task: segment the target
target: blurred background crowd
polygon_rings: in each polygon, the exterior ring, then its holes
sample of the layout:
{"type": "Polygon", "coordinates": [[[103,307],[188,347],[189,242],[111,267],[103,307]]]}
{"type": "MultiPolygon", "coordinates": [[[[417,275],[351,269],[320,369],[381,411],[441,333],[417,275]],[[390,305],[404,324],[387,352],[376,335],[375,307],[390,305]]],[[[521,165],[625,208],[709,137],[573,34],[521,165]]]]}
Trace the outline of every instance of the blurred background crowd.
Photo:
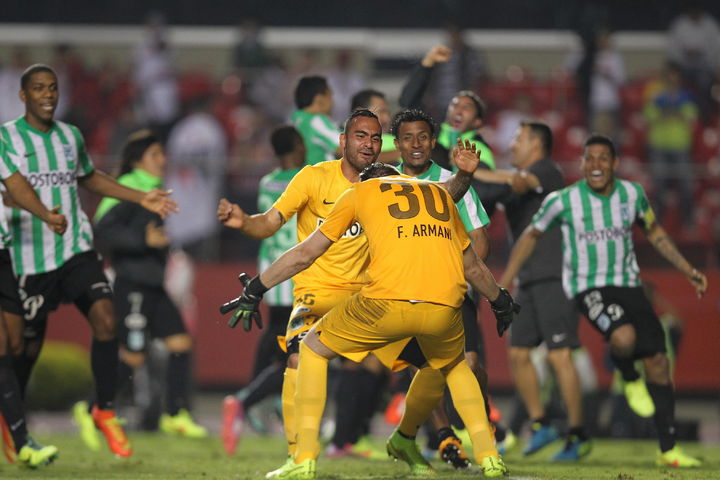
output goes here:
{"type": "MultiPolygon", "coordinates": [[[[169,183],[184,211],[170,226],[175,244],[190,250],[197,260],[253,258],[255,244],[219,227],[213,216],[217,199],[224,195],[252,207],[259,178],[274,167],[268,137],[271,128],[287,120],[293,107],[292,93],[296,80],[304,74],[319,73],[328,77],[334,95],[333,119],[338,123],[349,114],[351,94],[369,86],[381,90],[395,106],[401,84],[426,47],[442,42],[454,50],[451,61],[437,67],[426,104],[437,119],[452,96],[461,86],[472,85],[489,107],[482,132],[495,153],[500,168],[507,165],[508,148],[519,119],[537,117],[551,125],[555,138],[554,159],[562,165],[570,182],[580,177],[577,164],[582,142],[590,130],[611,135],[620,147],[622,175],[645,185],[664,224],[676,233],[680,242],[696,245],[703,261],[717,262],[716,246],[720,235],[720,136],[718,128],[718,100],[720,96],[720,27],[709,5],[662,6],[655,11],[605,2],[534,2],[531,8],[519,2],[481,8],[469,1],[411,2],[407,25],[428,26],[421,13],[435,10],[434,29],[372,29],[376,16],[388,23],[404,19],[400,14],[345,15],[326,1],[301,9],[293,19],[287,18],[290,3],[276,1],[262,5],[254,1],[227,14],[203,7],[202,21],[238,22],[235,26],[175,27],[171,20],[191,21],[189,8],[135,12],[146,21],[143,27],[35,24],[16,36],[19,25],[8,24],[0,38],[0,121],[19,117],[23,107],[17,97],[19,75],[28,64],[45,60],[60,73],[61,102],[55,117],[80,126],[94,161],[102,169],[113,171],[122,141],[139,126],[151,126],[165,138],[172,163],[169,183]],[[479,29],[478,25],[518,27],[524,22],[509,14],[515,8],[534,18],[545,30],[479,29]],[[345,25],[346,16],[353,29],[290,27],[282,22],[345,25]],[[644,30],[618,31],[618,27],[633,27],[644,30]],[[631,20],[636,9],[642,19],[631,20]]],[[[61,10],[53,17],[85,22],[85,16],[61,10]]],[[[505,237],[504,225],[492,229],[495,241],[505,237]]],[[[109,18],[107,13],[92,18],[109,18]]]]}

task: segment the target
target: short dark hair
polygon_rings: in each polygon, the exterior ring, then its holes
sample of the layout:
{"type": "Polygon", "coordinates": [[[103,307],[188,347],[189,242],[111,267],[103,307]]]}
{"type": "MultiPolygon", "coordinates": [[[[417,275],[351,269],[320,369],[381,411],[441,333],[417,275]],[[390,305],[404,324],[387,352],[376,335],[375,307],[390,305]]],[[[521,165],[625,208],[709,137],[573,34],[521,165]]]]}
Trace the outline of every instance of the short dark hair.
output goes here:
{"type": "Polygon", "coordinates": [[[547,156],[551,154],[553,146],[553,137],[552,132],[549,126],[543,122],[532,120],[525,120],[520,123],[521,127],[527,127],[532,135],[539,139],[540,139],[543,149],[543,153],[547,156]]]}
{"type": "Polygon", "coordinates": [[[401,124],[421,121],[427,123],[432,137],[435,138],[436,134],[436,126],[434,121],[430,115],[422,110],[414,109],[407,109],[399,112],[394,116],[391,125],[391,134],[396,138],[398,138],[399,129],[401,124]]]}
{"type": "Polygon", "coordinates": [[[378,116],[371,111],[367,109],[359,109],[352,111],[346,120],[344,124],[343,132],[346,134],[348,133],[350,125],[355,119],[360,117],[373,118],[379,122],[378,116]]]}
{"type": "Polygon", "coordinates": [[[380,162],[374,162],[368,166],[363,169],[359,176],[361,182],[369,179],[392,175],[399,175],[400,173],[395,167],[389,164],[384,163],[380,162]]]}
{"type": "Polygon", "coordinates": [[[30,82],[30,78],[36,73],[45,72],[53,74],[57,79],[57,74],[49,65],[37,63],[26,68],[21,77],[21,89],[25,90],[28,86],[30,82]]]}
{"type": "Polygon", "coordinates": [[[484,119],[487,111],[487,107],[480,97],[472,90],[460,90],[454,97],[469,97],[474,104],[476,108],[476,117],[482,120],[484,119]]]}
{"type": "Polygon", "coordinates": [[[302,142],[302,137],[296,128],[292,125],[281,125],[273,130],[270,137],[270,141],[275,155],[280,156],[287,154],[293,151],[299,138],[302,142]]]}
{"type": "Polygon", "coordinates": [[[313,101],[316,95],[324,94],[329,88],[328,83],[326,78],[322,76],[302,76],[296,86],[294,94],[294,99],[297,109],[302,109],[312,104],[313,101]]]}
{"type": "Polygon", "coordinates": [[[583,153],[589,146],[598,144],[607,146],[609,150],[613,159],[617,156],[616,149],[615,145],[611,138],[603,134],[597,133],[593,133],[585,140],[583,148],[583,153]]]}
{"type": "Polygon", "coordinates": [[[118,172],[118,177],[127,173],[133,170],[135,163],[141,160],[146,150],[152,145],[156,143],[160,143],[160,139],[155,133],[148,129],[142,129],[129,135],[123,147],[121,157],[121,163],[118,172]]]}
{"type": "Polygon", "coordinates": [[[354,94],[351,100],[351,111],[361,108],[367,109],[370,105],[371,99],[374,97],[379,97],[385,100],[385,96],[382,92],[372,89],[364,89],[354,94]]]}

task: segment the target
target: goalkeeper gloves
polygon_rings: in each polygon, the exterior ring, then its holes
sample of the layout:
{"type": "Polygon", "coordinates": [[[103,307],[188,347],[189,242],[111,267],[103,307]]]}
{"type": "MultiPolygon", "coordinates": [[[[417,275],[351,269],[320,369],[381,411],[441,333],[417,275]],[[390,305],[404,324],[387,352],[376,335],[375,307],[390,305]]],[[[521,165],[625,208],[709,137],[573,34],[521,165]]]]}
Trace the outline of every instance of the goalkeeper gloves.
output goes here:
{"type": "Polygon", "coordinates": [[[259,309],[259,305],[263,295],[268,289],[263,285],[258,276],[249,279],[247,274],[241,273],[238,278],[243,283],[244,287],[243,293],[237,298],[223,305],[220,310],[223,314],[231,309],[235,308],[231,318],[228,323],[231,328],[235,327],[239,321],[243,321],[243,329],[250,332],[253,320],[258,328],[262,329],[262,321],[259,309]]]}
{"type": "Polygon", "coordinates": [[[491,308],[496,319],[496,326],[498,334],[501,338],[505,331],[509,328],[514,318],[515,314],[519,313],[520,309],[520,305],[516,303],[508,291],[501,287],[499,295],[494,301],[490,301],[491,308]]]}

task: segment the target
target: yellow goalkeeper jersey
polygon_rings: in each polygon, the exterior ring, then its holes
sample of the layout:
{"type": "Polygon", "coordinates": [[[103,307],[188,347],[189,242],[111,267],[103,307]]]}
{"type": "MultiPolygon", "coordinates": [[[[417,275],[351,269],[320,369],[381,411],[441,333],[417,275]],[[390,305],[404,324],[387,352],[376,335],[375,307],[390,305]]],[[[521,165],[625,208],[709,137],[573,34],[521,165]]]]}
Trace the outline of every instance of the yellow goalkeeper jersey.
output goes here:
{"type": "MultiPolygon", "coordinates": [[[[353,185],[341,172],[341,160],[333,160],[306,166],[291,180],[283,194],[273,205],[283,216],[286,221],[297,213],[297,228],[298,242],[304,241],[326,218],[343,192],[353,185]]],[[[354,290],[359,290],[368,279],[365,273],[368,263],[367,251],[368,247],[367,239],[358,222],[350,222],[339,236],[337,242],[333,245],[307,269],[293,277],[295,290],[312,288],[354,290]]]]}
{"type": "Polygon", "coordinates": [[[341,240],[348,227],[358,222],[365,231],[369,243],[370,261],[368,268],[368,283],[361,291],[367,298],[424,301],[456,307],[461,304],[466,288],[463,267],[463,252],[470,242],[457,210],[448,192],[439,185],[401,175],[373,179],[355,184],[337,200],[335,207],[319,229],[332,241],[341,240]]]}

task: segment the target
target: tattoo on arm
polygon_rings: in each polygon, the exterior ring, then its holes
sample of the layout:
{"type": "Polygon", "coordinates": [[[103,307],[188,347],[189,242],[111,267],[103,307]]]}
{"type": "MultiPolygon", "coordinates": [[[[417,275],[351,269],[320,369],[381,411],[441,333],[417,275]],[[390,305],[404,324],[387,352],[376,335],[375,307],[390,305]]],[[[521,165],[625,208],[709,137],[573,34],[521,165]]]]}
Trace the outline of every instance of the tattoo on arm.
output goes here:
{"type": "Polygon", "coordinates": [[[281,225],[284,225],[285,221],[284,217],[283,216],[279,211],[278,214],[278,215],[280,222],[281,225]]]}
{"type": "Polygon", "coordinates": [[[456,173],[446,181],[444,185],[450,194],[454,202],[456,202],[463,198],[463,197],[468,190],[470,186],[472,176],[456,173]]]}

